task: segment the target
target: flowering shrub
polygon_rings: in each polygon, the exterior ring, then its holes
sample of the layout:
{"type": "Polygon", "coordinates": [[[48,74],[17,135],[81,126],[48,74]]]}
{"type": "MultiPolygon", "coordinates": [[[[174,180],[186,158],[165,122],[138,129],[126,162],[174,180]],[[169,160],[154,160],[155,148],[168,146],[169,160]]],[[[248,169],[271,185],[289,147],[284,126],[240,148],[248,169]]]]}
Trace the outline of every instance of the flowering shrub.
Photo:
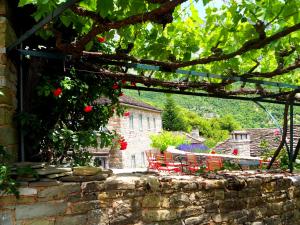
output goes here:
{"type": "Polygon", "coordinates": [[[119,104],[118,100],[122,85],[121,81],[100,77],[95,74],[80,72],[75,72],[75,70],[71,69],[64,73],[61,71],[53,71],[56,67],[50,64],[48,69],[45,65],[42,75],[31,92],[25,90],[26,93],[32,93],[30,104],[26,103],[25,111],[18,116],[20,123],[25,134],[25,143],[27,160],[44,160],[56,163],[61,163],[67,161],[73,162],[77,160],[76,164],[88,164],[89,156],[86,152],[88,147],[104,147],[112,144],[112,140],[115,136],[114,132],[108,131],[105,127],[110,117],[115,113],[118,115],[123,115],[123,109],[119,104]],[[97,99],[102,98],[103,96],[110,100],[106,103],[97,103],[97,99]]]}
{"type": "Polygon", "coordinates": [[[182,144],[178,146],[177,145],[177,149],[184,151],[193,152],[205,152],[209,149],[206,145],[202,144],[182,144]]]}
{"type": "Polygon", "coordinates": [[[234,155],[238,155],[239,154],[238,149],[233,149],[232,154],[234,155]]]}
{"type": "Polygon", "coordinates": [[[62,88],[58,87],[60,88],[58,88],[54,90],[53,91],[53,95],[56,97],[60,96],[62,93],[62,88]]]}
{"type": "Polygon", "coordinates": [[[163,131],[161,134],[153,135],[150,136],[151,142],[151,146],[160,150],[160,151],[164,151],[166,150],[168,146],[177,146],[181,144],[188,143],[185,136],[180,135],[176,135],[171,132],[163,131]]]}
{"type": "Polygon", "coordinates": [[[97,37],[97,41],[100,43],[104,43],[106,40],[106,38],[104,37],[97,37]]]}
{"type": "Polygon", "coordinates": [[[123,116],[127,117],[130,116],[130,112],[124,112],[123,116]]]}
{"type": "Polygon", "coordinates": [[[89,105],[84,107],[84,111],[87,113],[91,112],[93,108],[93,106],[89,105]]]}

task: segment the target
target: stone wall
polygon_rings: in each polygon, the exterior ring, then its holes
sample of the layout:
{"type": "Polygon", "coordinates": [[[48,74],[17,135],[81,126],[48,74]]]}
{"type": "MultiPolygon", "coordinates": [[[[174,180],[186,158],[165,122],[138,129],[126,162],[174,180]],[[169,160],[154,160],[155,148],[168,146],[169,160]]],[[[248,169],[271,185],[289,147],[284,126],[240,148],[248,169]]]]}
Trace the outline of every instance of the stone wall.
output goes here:
{"type": "Polygon", "coordinates": [[[18,144],[17,131],[13,122],[13,118],[17,105],[16,95],[17,93],[16,87],[17,79],[17,71],[16,67],[8,57],[5,53],[5,48],[16,40],[16,36],[13,30],[9,21],[9,12],[7,4],[8,0],[0,0],[0,145],[4,145],[7,149],[13,156],[13,160],[16,161],[17,157],[18,144]]]}
{"type": "Polygon", "coordinates": [[[49,179],[37,182],[23,183],[20,191],[21,197],[18,201],[12,195],[0,196],[0,225],[7,225],[145,225],[242,225],[298,225],[300,220],[300,177],[289,177],[283,174],[266,175],[262,174],[248,174],[240,175],[232,174],[209,175],[209,178],[186,176],[162,176],[137,174],[113,176],[101,181],[79,182],[63,182],[49,179]]]}

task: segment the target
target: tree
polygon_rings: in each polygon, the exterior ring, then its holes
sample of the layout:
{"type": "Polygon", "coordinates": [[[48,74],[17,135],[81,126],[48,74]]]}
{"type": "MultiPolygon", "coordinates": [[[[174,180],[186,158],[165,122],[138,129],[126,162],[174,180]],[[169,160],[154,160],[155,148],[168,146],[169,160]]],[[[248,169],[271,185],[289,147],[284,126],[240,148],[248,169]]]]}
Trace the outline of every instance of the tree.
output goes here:
{"type": "Polygon", "coordinates": [[[165,104],[164,110],[162,114],[163,129],[169,131],[185,131],[186,129],[185,123],[179,113],[179,109],[177,105],[176,107],[174,100],[173,101],[172,97],[167,97],[165,104]]]}
{"type": "MultiPolygon", "coordinates": [[[[102,67],[101,60],[116,60],[124,63],[129,61],[159,66],[166,71],[173,71],[179,68],[186,67],[205,72],[220,74],[227,77],[236,76],[242,76],[246,78],[274,78],[279,75],[287,81],[297,83],[295,70],[300,67],[300,62],[298,58],[300,19],[297,10],[300,6],[300,0],[290,1],[275,0],[271,1],[226,1],[222,2],[215,0],[196,1],[197,7],[205,8],[205,15],[201,15],[193,2],[187,4],[188,0],[143,0],[139,1],[131,0],[126,1],[120,0],[78,0],[70,9],[65,11],[56,22],[44,27],[39,33],[45,38],[54,39],[56,49],[74,56],[78,59],[82,56],[89,59],[88,62],[77,64],[98,72],[102,67]],[[98,40],[108,40],[101,46],[97,45],[98,40]]],[[[141,76],[135,76],[127,72],[113,73],[101,70],[101,74],[111,77],[123,78],[148,85],[185,89],[199,89],[224,95],[251,94],[265,95],[274,91],[266,89],[260,85],[256,87],[242,85],[231,85],[237,81],[231,79],[223,80],[200,80],[195,76],[184,76],[186,82],[175,82],[183,76],[157,72],[153,76],[161,79],[155,79],[146,72],[141,76]]],[[[33,15],[37,21],[56,8],[59,4],[54,0],[37,1],[33,0],[20,0],[19,6],[34,4],[37,10],[33,15]]]]}

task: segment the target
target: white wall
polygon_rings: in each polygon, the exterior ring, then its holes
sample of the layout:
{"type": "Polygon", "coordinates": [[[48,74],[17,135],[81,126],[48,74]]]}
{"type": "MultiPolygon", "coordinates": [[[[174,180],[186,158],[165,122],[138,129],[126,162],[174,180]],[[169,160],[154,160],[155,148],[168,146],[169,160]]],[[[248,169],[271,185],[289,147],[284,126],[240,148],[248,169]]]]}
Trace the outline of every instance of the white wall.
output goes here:
{"type": "Polygon", "coordinates": [[[151,149],[150,144],[151,141],[149,136],[154,133],[158,133],[162,131],[162,121],[160,112],[151,111],[144,109],[134,108],[128,107],[126,111],[130,112],[130,115],[133,115],[133,128],[130,128],[130,116],[126,117],[120,117],[121,121],[120,132],[125,139],[128,143],[127,149],[122,152],[123,168],[131,168],[136,167],[138,168],[147,166],[147,159],[144,151],[151,149]],[[139,117],[140,113],[142,116],[142,129],[140,129],[139,122],[140,124],[139,117]],[[147,120],[148,116],[150,119],[150,129],[148,128],[148,124],[147,120]],[[156,124],[156,129],[154,126],[153,118],[155,118],[156,124]]]}

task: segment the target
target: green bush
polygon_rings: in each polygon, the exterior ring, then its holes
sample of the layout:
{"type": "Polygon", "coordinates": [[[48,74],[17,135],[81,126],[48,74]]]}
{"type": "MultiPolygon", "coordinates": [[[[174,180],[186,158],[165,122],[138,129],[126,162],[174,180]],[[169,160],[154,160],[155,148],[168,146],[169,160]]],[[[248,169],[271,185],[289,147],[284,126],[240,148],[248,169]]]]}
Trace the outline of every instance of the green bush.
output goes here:
{"type": "Polygon", "coordinates": [[[152,141],[151,146],[160,150],[160,151],[164,151],[166,150],[168,146],[177,146],[181,144],[185,144],[188,143],[185,136],[181,135],[176,135],[171,132],[165,131],[164,130],[161,134],[153,135],[150,136],[151,140],[152,141]]]}
{"type": "Polygon", "coordinates": [[[10,156],[6,151],[4,147],[0,145],[0,195],[2,191],[2,194],[15,194],[18,198],[19,194],[18,189],[19,185],[13,177],[12,178],[11,168],[9,165],[8,161],[10,160],[10,156]]]}

